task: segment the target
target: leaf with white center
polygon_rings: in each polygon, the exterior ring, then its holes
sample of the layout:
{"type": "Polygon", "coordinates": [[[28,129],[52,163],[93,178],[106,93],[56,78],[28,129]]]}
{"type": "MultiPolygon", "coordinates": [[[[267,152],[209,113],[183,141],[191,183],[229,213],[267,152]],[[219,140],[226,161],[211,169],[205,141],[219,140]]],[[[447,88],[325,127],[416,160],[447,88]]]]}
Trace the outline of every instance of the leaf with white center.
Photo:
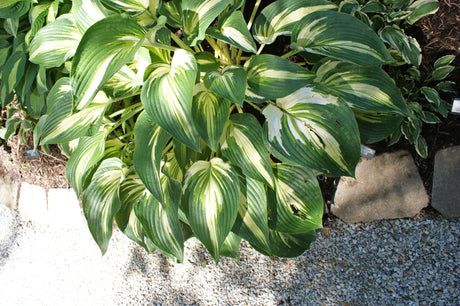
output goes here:
{"type": "Polygon", "coordinates": [[[232,227],[238,213],[239,193],[239,184],[237,175],[235,171],[230,165],[219,158],[215,157],[208,161],[199,161],[193,164],[188,170],[185,175],[183,187],[182,207],[194,233],[205,246],[213,257],[216,263],[219,261],[220,249],[232,227]]]}
{"type": "Polygon", "coordinates": [[[126,168],[122,161],[116,158],[111,158],[103,161],[98,168],[92,178],[91,182],[88,187],[83,193],[82,200],[82,208],[91,233],[94,239],[97,243],[103,255],[107,250],[109,241],[112,234],[112,226],[113,218],[120,208],[120,203],[117,199],[118,189],[126,174],[126,168]]]}
{"type": "Polygon", "coordinates": [[[232,0],[182,0],[181,4],[182,14],[182,26],[185,37],[184,42],[188,45],[193,47],[194,46],[205,38],[206,31],[209,26],[224,9],[229,6],[232,0]]]}
{"type": "Polygon", "coordinates": [[[97,134],[90,136],[80,138],[77,149],[71,155],[66,165],[66,179],[72,187],[79,198],[79,196],[83,190],[83,186],[88,174],[89,174],[91,169],[102,157],[104,153],[105,141],[105,132],[98,132],[97,134]]]}
{"type": "Polygon", "coordinates": [[[279,0],[265,7],[255,20],[252,31],[256,40],[262,44],[272,44],[279,35],[286,35],[290,36],[295,24],[306,15],[319,10],[333,10],[337,9],[337,5],[325,0],[312,0],[308,1],[298,0],[279,0]]]}
{"type": "Polygon", "coordinates": [[[408,8],[410,12],[409,16],[407,17],[407,21],[409,24],[413,24],[417,21],[423,17],[428,15],[435,14],[439,8],[439,4],[437,0],[417,0],[412,3],[408,8]]]}
{"type": "Polygon", "coordinates": [[[179,48],[175,53],[170,67],[163,65],[151,74],[149,78],[145,83],[142,90],[141,97],[142,102],[146,111],[153,120],[162,128],[171,134],[172,136],[196,151],[200,150],[198,134],[192,114],[193,93],[197,72],[197,66],[196,61],[192,54],[179,48]]]}
{"type": "Polygon", "coordinates": [[[239,235],[250,243],[256,245],[260,248],[268,251],[270,247],[269,236],[268,217],[267,219],[268,211],[266,189],[264,183],[246,176],[245,180],[241,184],[241,196],[237,218],[232,229],[232,231],[239,235]]]}
{"type": "Polygon", "coordinates": [[[418,67],[420,65],[422,56],[421,53],[421,49],[418,43],[415,39],[407,35],[398,27],[394,25],[392,26],[387,26],[384,28],[379,30],[379,34],[383,41],[387,43],[393,48],[399,52],[406,63],[411,64],[418,67]]]}
{"type": "Polygon", "coordinates": [[[129,238],[143,247],[148,253],[153,252],[156,248],[146,236],[145,232],[139,219],[135,214],[134,207],[141,199],[146,190],[146,189],[139,177],[134,173],[130,173],[120,185],[119,191],[120,209],[115,216],[118,228],[129,238]]]}
{"type": "Polygon", "coordinates": [[[194,96],[192,110],[193,119],[195,120],[197,130],[200,136],[213,151],[216,151],[219,144],[220,137],[222,133],[230,112],[230,106],[231,104],[228,100],[224,99],[212,92],[204,88],[194,96]]]}
{"type": "Polygon", "coordinates": [[[136,216],[139,218],[147,235],[154,244],[163,254],[176,259],[180,262],[183,262],[184,243],[184,239],[178,214],[179,204],[171,193],[175,192],[180,194],[181,188],[180,184],[176,181],[163,176],[163,183],[165,190],[165,200],[161,203],[151,195],[145,194],[140,201],[135,204],[134,208],[136,216]]]}
{"type": "MultiPolygon", "coordinates": [[[[141,14],[143,12],[148,9],[149,5],[149,0],[100,0],[103,5],[112,10],[116,11],[120,13],[126,12],[135,15],[141,14]]],[[[154,11],[157,8],[153,8],[154,11]]]]}
{"type": "Polygon", "coordinates": [[[323,204],[323,200],[320,187],[316,178],[316,173],[306,168],[295,165],[284,164],[277,164],[274,170],[275,180],[275,190],[276,198],[269,197],[270,212],[269,217],[270,221],[269,226],[277,231],[285,233],[296,234],[312,231],[322,227],[323,204]]]}
{"type": "Polygon", "coordinates": [[[28,11],[31,5],[32,0],[2,0],[0,3],[0,18],[17,18],[22,16],[26,14],[28,11]]]}
{"type": "Polygon", "coordinates": [[[244,64],[247,74],[247,83],[249,91],[259,96],[269,99],[274,99],[286,96],[294,92],[300,88],[309,85],[314,78],[314,74],[302,67],[286,59],[274,55],[266,54],[254,56],[244,64]]]}
{"type": "Polygon", "coordinates": [[[71,74],[71,82],[74,93],[74,107],[77,109],[82,109],[89,104],[96,94],[106,81],[124,65],[133,59],[137,51],[141,45],[145,35],[144,29],[134,20],[129,17],[122,15],[113,15],[97,22],[90,27],[85,33],[77,49],[73,60],[71,74]]]}
{"type": "Polygon", "coordinates": [[[135,135],[135,147],[133,160],[134,166],[140,178],[146,187],[158,201],[163,201],[164,197],[160,179],[160,168],[162,156],[162,152],[166,145],[170,141],[171,136],[154,122],[144,110],[137,119],[134,131],[135,135]]]}
{"type": "Polygon", "coordinates": [[[317,11],[308,15],[297,22],[292,32],[291,42],[291,48],[325,56],[336,59],[364,66],[376,66],[393,62],[391,57],[381,39],[376,35],[374,31],[356,18],[348,14],[332,11],[317,11]]]}
{"type": "Polygon", "coordinates": [[[41,65],[46,68],[59,67],[67,60],[74,56],[78,45],[82,37],[76,26],[73,16],[70,14],[66,14],[61,16],[55,21],[47,25],[39,30],[32,41],[30,47],[29,58],[31,62],[41,65]]]}
{"type": "Polygon", "coordinates": [[[217,27],[209,27],[206,33],[212,37],[220,40],[233,46],[246,52],[255,53],[257,52],[256,45],[253,39],[251,34],[247,28],[247,24],[241,11],[234,11],[222,24],[217,27]]]}
{"type": "Polygon", "coordinates": [[[240,167],[245,175],[265,183],[273,187],[273,174],[267,149],[262,137],[263,130],[256,118],[250,114],[232,114],[227,124],[224,132],[221,138],[221,152],[235,165],[240,167]]]}
{"type": "Polygon", "coordinates": [[[266,129],[270,152],[278,159],[317,170],[330,176],[353,176],[355,168],[360,156],[360,142],[358,128],[352,112],[346,105],[333,96],[327,96],[314,92],[311,88],[305,87],[288,96],[277,100],[275,105],[270,104],[264,108],[263,113],[266,118],[266,129]]]}
{"type": "Polygon", "coordinates": [[[105,8],[99,0],[72,0],[72,13],[75,19],[76,24],[81,33],[85,33],[88,28],[98,21],[103,19],[113,14],[114,13],[105,8]]]}
{"type": "Polygon", "coordinates": [[[214,92],[223,98],[230,100],[232,102],[242,106],[245,95],[245,91],[246,85],[247,75],[246,71],[242,68],[238,66],[227,66],[220,71],[212,70],[207,72],[204,78],[204,85],[210,90],[214,92]]]}

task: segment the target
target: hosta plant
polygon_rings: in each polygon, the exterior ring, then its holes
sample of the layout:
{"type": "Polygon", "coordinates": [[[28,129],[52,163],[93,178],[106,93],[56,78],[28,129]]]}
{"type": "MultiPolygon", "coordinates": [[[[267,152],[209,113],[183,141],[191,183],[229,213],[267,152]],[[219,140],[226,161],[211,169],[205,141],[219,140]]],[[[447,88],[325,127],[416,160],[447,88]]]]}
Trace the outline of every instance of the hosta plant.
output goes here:
{"type": "MultiPolygon", "coordinates": [[[[359,157],[361,143],[378,142],[393,133],[410,112],[399,89],[381,66],[395,62],[380,37],[367,25],[352,15],[339,11],[339,6],[326,0],[278,0],[268,5],[259,1],[223,0],[113,0],[73,0],[71,8],[37,31],[28,46],[29,61],[58,77],[47,95],[45,109],[34,130],[35,145],[57,144],[70,156],[66,168],[67,180],[82,199],[84,214],[93,237],[104,254],[111,236],[113,220],[126,235],[149,251],[157,250],[179,262],[183,261],[184,241],[192,237],[202,242],[217,263],[221,255],[237,258],[241,239],[246,239],[257,251],[270,256],[294,257],[302,254],[315,238],[315,230],[322,226],[323,201],[316,177],[321,174],[329,176],[353,176],[359,157]],[[288,41],[289,48],[284,51],[280,41],[288,41]]],[[[34,8],[43,2],[12,1],[11,11],[22,2],[34,8]]]]}

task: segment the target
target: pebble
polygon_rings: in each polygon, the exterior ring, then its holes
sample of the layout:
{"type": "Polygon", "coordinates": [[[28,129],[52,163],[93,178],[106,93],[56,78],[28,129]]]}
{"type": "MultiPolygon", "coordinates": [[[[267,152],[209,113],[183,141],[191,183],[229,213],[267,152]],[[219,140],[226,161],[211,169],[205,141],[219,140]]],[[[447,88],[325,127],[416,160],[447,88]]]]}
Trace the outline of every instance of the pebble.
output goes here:
{"type": "Polygon", "coordinates": [[[220,305],[428,305],[460,305],[460,254],[459,249],[460,219],[450,220],[422,213],[415,218],[378,221],[348,225],[337,219],[329,221],[327,235],[319,231],[317,239],[308,251],[298,258],[288,259],[266,257],[253,250],[247,243],[243,243],[239,262],[223,257],[217,267],[202,245],[188,240],[186,244],[184,264],[176,264],[158,253],[148,254],[115,229],[107,254],[103,258],[88,232],[74,229],[61,230],[24,221],[16,212],[0,205],[0,295],[4,305],[165,305],[175,304],[220,305]]]}

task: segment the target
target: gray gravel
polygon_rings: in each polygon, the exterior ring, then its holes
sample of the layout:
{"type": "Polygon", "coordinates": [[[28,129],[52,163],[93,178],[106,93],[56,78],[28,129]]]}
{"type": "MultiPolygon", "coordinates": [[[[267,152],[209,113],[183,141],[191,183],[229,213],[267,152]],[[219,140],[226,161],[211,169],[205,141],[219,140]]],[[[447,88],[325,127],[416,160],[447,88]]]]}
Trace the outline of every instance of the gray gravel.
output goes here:
{"type": "Polygon", "coordinates": [[[185,264],[175,264],[159,254],[147,254],[119,232],[115,231],[107,254],[102,258],[87,229],[64,230],[51,226],[41,226],[22,220],[18,213],[0,205],[0,305],[141,305],[174,304],[223,305],[348,305],[460,305],[460,287],[459,282],[460,260],[459,244],[460,220],[449,220],[422,214],[413,219],[403,219],[348,225],[337,219],[318,235],[318,239],[303,256],[293,259],[276,259],[263,256],[243,244],[240,263],[224,258],[217,267],[201,245],[193,242],[186,242],[185,264]]]}

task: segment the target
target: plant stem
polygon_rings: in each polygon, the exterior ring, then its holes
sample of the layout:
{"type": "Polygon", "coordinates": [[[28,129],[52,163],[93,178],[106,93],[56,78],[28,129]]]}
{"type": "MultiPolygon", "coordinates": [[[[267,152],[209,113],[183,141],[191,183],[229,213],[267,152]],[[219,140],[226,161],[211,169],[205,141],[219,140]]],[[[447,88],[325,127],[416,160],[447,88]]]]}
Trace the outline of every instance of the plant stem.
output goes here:
{"type": "Polygon", "coordinates": [[[300,50],[292,50],[286,53],[281,56],[283,58],[287,58],[300,52],[300,50]]]}
{"type": "Polygon", "coordinates": [[[253,102],[248,101],[244,101],[246,102],[252,106],[252,107],[256,109],[260,112],[261,112],[261,108],[253,103],[253,102]]]}
{"type": "Polygon", "coordinates": [[[256,54],[259,55],[262,51],[265,46],[265,44],[261,44],[259,48],[260,49],[258,49],[256,54]]]}
{"type": "Polygon", "coordinates": [[[189,47],[180,39],[173,33],[171,31],[171,37],[174,41],[180,48],[184,49],[193,53],[195,53],[194,50],[189,47]]]}
{"type": "Polygon", "coordinates": [[[261,0],[257,0],[257,1],[254,6],[250,19],[247,25],[248,26],[248,30],[250,30],[252,26],[255,16],[260,5],[261,4],[261,0]]]}
{"type": "Polygon", "coordinates": [[[136,108],[137,108],[142,105],[142,102],[138,102],[140,103],[137,103],[128,107],[124,108],[113,113],[108,116],[113,119],[115,117],[119,115],[128,110],[130,110],[136,108]]]}
{"type": "Polygon", "coordinates": [[[215,41],[215,40],[208,36],[205,37],[206,40],[219,56],[220,57],[228,64],[231,64],[231,62],[229,58],[226,58],[224,51],[219,47],[215,41]]]}
{"type": "Polygon", "coordinates": [[[108,135],[129,119],[131,118],[144,109],[143,106],[143,105],[140,106],[131,110],[126,114],[124,115],[115,123],[110,128],[106,133],[106,135],[108,135]]]}

